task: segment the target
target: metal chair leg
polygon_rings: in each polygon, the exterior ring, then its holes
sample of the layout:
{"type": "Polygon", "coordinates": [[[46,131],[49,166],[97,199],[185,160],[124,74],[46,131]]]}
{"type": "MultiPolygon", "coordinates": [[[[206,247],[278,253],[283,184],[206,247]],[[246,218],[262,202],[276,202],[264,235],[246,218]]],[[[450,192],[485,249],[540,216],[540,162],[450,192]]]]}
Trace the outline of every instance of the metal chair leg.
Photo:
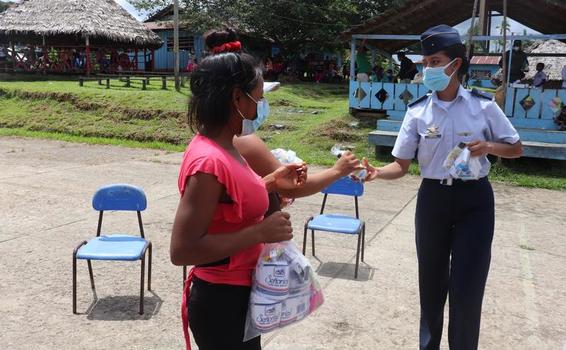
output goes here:
{"type": "Polygon", "coordinates": [[[144,286],[145,266],[145,251],[142,256],[141,263],[141,269],[140,288],[140,309],[139,313],[141,316],[144,312],[144,286]]]}
{"type": "Polygon", "coordinates": [[[358,277],[359,260],[360,256],[361,240],[363,234],[363,230],[361,230],[358,232],[357,249],[356,256],[355,275],[355,279],[359,278],[358,277]]]}
{"type": "Polygon", "coordinates": [[[73,255],[72,274],[73,272],[72,287],[72,306],[73,314],[76,314],[77,300],[77,286],[76,265],[77,264],[76,257],[76,251],[73,255]]]}
{"type": "Polygon", "coordinates": [[[96,297],[96,294],[94,281],[92,265],[91,260],[87,260],[87,262],[89,273],[90,280],[91,284],[91,288],[95,297],[96,297]]]}
{"type": "Polygon", "coordinates": [[[364,258],[365,244],[365,234],[366,236],[365,229],[365,223],[363,223],[362,226],[362,244],[361,257],[361,261],[364,262],[364,258]]]}
{"type": "Polygon", "coordinates": [[[148,262],[148,290],[151,290],[151,285],[152,267],[152,244],[150,241],[148,247],[149,251],[148,262]]]}
{"type": "Polygon", "coordinates": [[[77,308],[77,260],[76,256],[78,251],[83,245],[87,244],[87,241],[83,241],[74,249],[73,253],[72,274],[73,272],[72,285],[72,308],[73,314],[77,314],[76,310],[77,308]]]}
{"type": "Polygon", "coordinates": [[[315,253],[315,236],[314,234],[315,230],[311,230],[312,247],[312,255],[315,256],[316,256],[315,253]]]}
{"type": "Polygon", "coordinates": [[[305,223],[304,228],[303,246],[303,248],[302,252],[304,256],[306,253],[307,235],[308,237],[307,233],[308,229],[307,228],[307,223],[305,223]]]}

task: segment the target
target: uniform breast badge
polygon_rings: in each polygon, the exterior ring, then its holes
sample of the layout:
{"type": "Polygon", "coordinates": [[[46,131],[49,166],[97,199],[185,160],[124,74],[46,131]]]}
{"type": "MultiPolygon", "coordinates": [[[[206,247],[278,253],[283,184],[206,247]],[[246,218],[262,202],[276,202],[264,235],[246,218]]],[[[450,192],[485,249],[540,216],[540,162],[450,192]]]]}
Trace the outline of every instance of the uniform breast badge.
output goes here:
{"type": "Polygon", "coordinates": [[[427,128],[425,138],[429,139],[440,138],[441,136],[440,132],[439,131],[439,127],[433,125],[427,128]]]}

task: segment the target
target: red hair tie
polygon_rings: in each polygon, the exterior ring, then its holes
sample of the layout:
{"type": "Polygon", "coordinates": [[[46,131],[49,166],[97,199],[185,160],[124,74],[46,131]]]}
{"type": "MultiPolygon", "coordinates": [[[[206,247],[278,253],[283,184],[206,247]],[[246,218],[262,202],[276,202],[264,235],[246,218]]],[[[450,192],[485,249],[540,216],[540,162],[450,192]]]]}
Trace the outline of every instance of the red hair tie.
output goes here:
{"type": "Polygon", "coordinates": [[[226,52],[234,52],[241,51],[241,42],[239,41],[232,41],[234,42],[229,42],[212,48],[212,52],[215,54],[226,52]]]}

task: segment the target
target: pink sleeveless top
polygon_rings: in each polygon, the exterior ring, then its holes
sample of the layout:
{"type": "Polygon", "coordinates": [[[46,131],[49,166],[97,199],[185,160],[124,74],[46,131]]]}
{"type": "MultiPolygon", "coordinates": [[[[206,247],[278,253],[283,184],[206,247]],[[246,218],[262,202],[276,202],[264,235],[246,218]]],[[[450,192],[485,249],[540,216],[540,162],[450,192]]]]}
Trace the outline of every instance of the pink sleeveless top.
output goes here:
{"type": "MultiPolygon", "coordinates": [[[[247,163],[242,164],[229,153],[212,140],[198,133],[189,144],[183,158],[178,183],[179,191],[183,196],[187,179],[198,172],[213,175],[226,189],[227,194],[231,199],[233,203],[218,203],[212,220],[208,228],[208,234],[229,233],[238,231],[262,221],[269,204],[268,195],[264,184],[260,176],[253,172],[247,163]]],[[[194,274],[207,282],[247,286],[251,286],[251,275],[261,251],[262,244],[257,244],[234,254],[229,259],[229,264],[210,267],[195,267],[194,274]]]]}

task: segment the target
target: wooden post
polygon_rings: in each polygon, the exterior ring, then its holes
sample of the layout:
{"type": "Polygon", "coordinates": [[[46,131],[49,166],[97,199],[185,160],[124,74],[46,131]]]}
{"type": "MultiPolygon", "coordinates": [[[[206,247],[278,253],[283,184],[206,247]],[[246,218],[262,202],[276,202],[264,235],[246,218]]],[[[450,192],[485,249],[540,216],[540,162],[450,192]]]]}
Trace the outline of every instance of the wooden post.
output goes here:
{"type": "Polygon", "coordinates": [[[143,52],[144,58],[143,60],[144,64],[144,71],[147,71],[148,70],[147,63],[147,50],[145,47],[143,52]]]}
{"type": "MultiPolygon", "coordinates": [[[[480,30],[480,35],[487,35],[487,29],[488,21],[487,17],[488,13],[486,4],[486,0],[478,0],[480,1],[479,6],[479,15],[478,13],[479,19],[478,17],[479,22],[478,22],[480,30]]],[[[489,41],[487,41],[482,43],[482,48],[485,50],[489,41]]]]}
{"type": "Polygon", "coordinates": [[[86,48],[85,52],[86,58],[86,72],[87,76],[89,76],[91,71],[91,66],[90,47],[89,37],[87,34],[86,39],[86,48]]]}
{"type": "Polygon", "coordinates": [[[151,51],[151,71],[155,71],[155,51],[153,48],[151,51]]]}
{"type": "Polygon", "coordinates": [[[106,88],[109,89],[110,89],[110,80],[108,77],[106,80],[106,88]]]}
{"type": "Polygon", "coordinates": [[[13,66],[13,70],[15,74],[16,71],[16,64],[17,56],[15,50],[15,46],[13,42],[11,42],[12,56],[13,66]]]}
{"type": "Polygon", "coordinates": [[[138,71],[139,70],[138,61],[138,51],[137,46],[134,51],[135,51],[135,60],[134,58],[135,66],[135,71],[138,71]]]}
{"type": "Polygon", "coordinates": [[[164,90],[168,89],[167,88],[166,76],[162,76],[162,89],[164,90]]]}
{"type": "Polygon", "coordinates": [[[174,0],[174,50],[175,60],[174,64],[175,84],[175,88],[178,92],[180,90],[179,71],[180,66],[179,49],[179,4],[178,0],[174,0]]]}
{"type": "Polygon", "coordinates": [[[83,78],[79,78],[79,85],[82,87],[84,84],[84,79],[83,78]]]}
{"type": "Polygon", "coordinates": [[[130,76],[127,76],[126,79],[126,87],[130,87],[131,85],[130,80],[130,76]]]}
{"type": "Polygon", "coordinates": [[[356,43],[354,38],[352,38],[351,46],[350,63],[350,79],[351,81],[355,80],[355,70],[356,50],[356,43]]]}
{"type": "Polygon", "coordinates": [[[144,79],[142,79],[142,90],[146,90],[146,80],[144,79]]]}
{"type": "Polygon", "coordinates": [[[502,23],[503,33],[503,52],[502,59],[503,57],[502,66],[502,82],[504,99],[503,106],[505,106],[506,95],[507,87],[507,62],[506,51],[507,44],[506,46],[507,37],[506,32],[507,32],[506,28],[507,22],[507,0],[503,0],[503,19],[502,23]]]}
{"type": "Polygon", "coordinates": [[[47,54],[46,47],[46,42],[45,37],[46,36],[42,35],[42,57],[43,67],[41,67],[43,74],[46,74],[46,70],[47,65],[46,58],[47,54]]]}

